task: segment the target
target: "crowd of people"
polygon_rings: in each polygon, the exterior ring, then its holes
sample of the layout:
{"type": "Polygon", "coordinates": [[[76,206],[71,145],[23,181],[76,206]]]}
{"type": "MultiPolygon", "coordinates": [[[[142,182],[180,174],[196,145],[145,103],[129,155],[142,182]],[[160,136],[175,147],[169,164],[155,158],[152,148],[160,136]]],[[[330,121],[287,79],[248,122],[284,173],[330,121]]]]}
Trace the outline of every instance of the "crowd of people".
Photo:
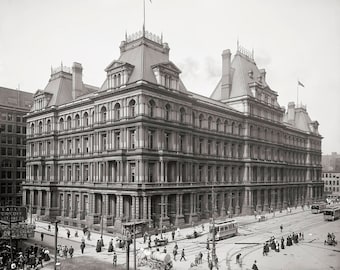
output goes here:
{"type": "Polygon", "coordinates": [[[290,234],[286,237],[286,242],[283,236],[281,239],[277,238],[274,236],[272,236],[269,240],[264,243],[263,248],[263,256],[267,256],[270,250],[270,249],[276,251],[276,252],[280,252],[280,249],[285,249],[286,246],[291,246],[294,244],[298,244],[299,241],[304,239],[304,235],[302,232],[296,233],[292,232],[294,233],[290,234]]]}
{"type": "Polygon", "coordinates": [[[0,258],[0,269],[6,270],[13,269],[19,270],[26,269],[36,269],[38,265],[42,268],[44,261],[49,261],[50,259],[49,253],[48,249],[47,249],[42,246],[39,247],[36,245],[25,248],[24,250],[13,251],[13,262],[11,259],[11,252],[5,252],[1,253],[0,258]]]}

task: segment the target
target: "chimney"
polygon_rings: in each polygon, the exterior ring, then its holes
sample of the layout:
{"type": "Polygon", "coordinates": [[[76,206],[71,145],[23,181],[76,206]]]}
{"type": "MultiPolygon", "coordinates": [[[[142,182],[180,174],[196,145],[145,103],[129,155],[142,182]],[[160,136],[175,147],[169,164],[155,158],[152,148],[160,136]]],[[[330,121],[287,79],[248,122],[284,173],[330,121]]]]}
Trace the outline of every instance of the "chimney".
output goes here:
{"type": "Polygon", "coordinates": [[[80,63],[74,62],[72,68],[72,98],[75,99],[80,95],[83,87],[82,76],[82,66],[80,63]]]}
{"type": "Polygon", "coordinates": [[[295,120],[295,103],[293,102],[289,102],[288,105],[288,109],[287,114],[288,112],[288,116],[287,118],[288,122],[291,122],[295,120]]]}
{"type": "Polygon", "coordinates": [[[229,49],[225,50],[224,50],[222,54],[222,72],[221,91],[221,99],[223,100],[228,99],[230,95],[231,81],[230,77],[231,63],[231,53],[229,49]]]}
{"type": "Polygon", "coordinates": [[[267,81],[266,80],[266,73],[265,69],[261,69],[259,70],[261,75],[262,81],[263,82],[267,81]]]}

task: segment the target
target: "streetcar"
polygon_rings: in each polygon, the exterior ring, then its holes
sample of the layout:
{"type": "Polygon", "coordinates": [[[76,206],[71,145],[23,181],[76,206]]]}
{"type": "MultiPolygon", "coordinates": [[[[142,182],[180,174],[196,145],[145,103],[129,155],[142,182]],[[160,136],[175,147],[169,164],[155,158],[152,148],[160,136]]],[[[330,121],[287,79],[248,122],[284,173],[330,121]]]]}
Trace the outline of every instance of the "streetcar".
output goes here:
{"type": "Polygon", "coordinates": [[[233,220],[220,221],[218,220],[214,222],[214,226],[213,224],[210,224],[209,229],[209,239],[212,240],[213,236],[213,231],[214,233],[213,227],[215,227],[215,240],[219,240],[231,237],[237,235],[238,231],[238,226],[237,221],[233,220]]]}
{"type": "Polygon", "coordinates": [[[313,214],[322,213],[325,208],[326,210],[327,204],[328,203],[323,202],[319,202],[317,203],[313,203],[311,207],[311,213],[313,214]]]}
{"type": "Polygon", "coordinates": [[[323,212],[324,216],[324,220],[329,221],[333,221],[340,218],[340,207],[334,207],[332,208],[326,208],[323,212]]]}

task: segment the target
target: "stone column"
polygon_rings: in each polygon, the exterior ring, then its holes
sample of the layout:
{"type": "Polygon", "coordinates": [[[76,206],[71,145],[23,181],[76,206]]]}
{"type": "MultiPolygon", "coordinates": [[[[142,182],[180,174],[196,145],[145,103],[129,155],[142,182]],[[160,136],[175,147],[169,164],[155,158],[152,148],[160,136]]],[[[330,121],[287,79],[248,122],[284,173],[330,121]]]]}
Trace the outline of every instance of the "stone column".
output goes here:
{"type": "Polygon", "coordinates": [[[148,210],[147,206],[148,200],[147,196],[143,196],[143,219],[146,220],[148,219],[148,215],[146,214],[148,214],[148,210]]]}
{"type": "Polygon", "coordinates": [[[269,210],[268,199],[268,191],[270,190],[265,189],[264,192],[264,211],[268,211],[269,210]]]}
{"type": "Polygon", "coordinates": [[[239,191],[236,191],[235,194],[235,201],[236,199],[235,208],[235,215],[239,215],[240,213],[240,196],[239,191]]]}
{"type": "Polygon", "coordinates": [[[287,207],[287,188],[283,188],[283,209],[286,209],[287,207]]]}
{"type": "Polygon", "coordinates": [[[222,192],[221,195],[221,203],[220,216],[225,217],[226,213],[225,204],[225,192],[222,192]]]}
{"type": "Polygon", "coordinates": [[[135,209],[136,213],[135,215],[135,219],[139,220],[140,218],[140,204],[139,200],[140,200],[139,196],[136,196],[135,199],[135,209]]]}
{"type": "Polygon", "coordinates": [[[176,213],[175,222],[175,226],[179,226],[183,224],[184,224],[184,217],[182,213],[182,194],[176,194],[176,213]]]}
{"type": "Polygon", "coordinates": [[[261,190],[259,189],[257,189],[257,203],[256,208],[259,215],[262,211],[262,207],[261,196],[261,190]]]}
{"type": "Polygon", "coordinates": [[[277,209],[281,211],[282,209],[282,202],[281,193],[282,189],[280,187],[277,191],[277,209]]]}
{"type": "Polygon", "coordinates": [[[151,203],[152,197],[150,196],[146,197],[148,198],[148,214],[149,226],[151,227],[152,218],[151,217],[151,203]]]}

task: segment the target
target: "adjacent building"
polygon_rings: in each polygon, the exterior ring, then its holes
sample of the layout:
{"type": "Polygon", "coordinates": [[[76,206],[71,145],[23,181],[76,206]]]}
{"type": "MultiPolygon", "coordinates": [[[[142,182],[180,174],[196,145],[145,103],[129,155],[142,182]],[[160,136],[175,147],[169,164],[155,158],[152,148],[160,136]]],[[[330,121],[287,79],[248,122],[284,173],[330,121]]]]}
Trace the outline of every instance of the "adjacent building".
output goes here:
{"type": "Polygon", "coordinates": [[[27,92],[1,87],[0,88],[0,206],[11,205],[19,206],[22,205],[22,189],[21,184],[26,178],[26,121],[24,117],[26,113],[30,110],[33,102],[33,94],[27,92]]]}
{"type": "Polygon", "coordinates": [[[328,172],[339,172],[340,170],[340,154],[337,153],[337,152],[333,152],[329,155],[322,155],[322,163],[323,171],[328,172]]]}
{"type": "Polygon", "coordinates": [[[322,179],[324,183],[324,194],[331,198],[340,198],[340,187],[339,183],[340,179],[340,172],[332,171],[324,171],[322,174],[322,179]]]}
{"type": "Polygon", "coordinates": [[[277,210],[292,206],[302,205],[323,197],[323,183],[321,179],[321,136],[318,131],[318,122],[311,120],[305,108],[290,103],[287,110],[279,105],[277,100],[278,94],[266,83],[266,71],[257,67],[253,55],[239,45],[232,60],[230,49],[222,53],[222,78],[209,98],[187,90],[180,77],[181,70],[169,59],[169,46],[160,37],[144,31],[125,38],[120,47],[120,57],[105,68],[106,79],[100,88],[83,83],[82,64],[74,63],[71,70],[63,66],[52,70],[50,79],[45,89],[34,93],[34,104],[27,117],[27,175],[24,187],[24,202],[32,207],[33,213],[48,218],[56,217],[68,225],[98,229],[101,222],[105,230],[110,231],[135,223],[146,226],[179,225],[206,220],[213,213],[218,216],[251,214],[255,211],[277,210]]]}

